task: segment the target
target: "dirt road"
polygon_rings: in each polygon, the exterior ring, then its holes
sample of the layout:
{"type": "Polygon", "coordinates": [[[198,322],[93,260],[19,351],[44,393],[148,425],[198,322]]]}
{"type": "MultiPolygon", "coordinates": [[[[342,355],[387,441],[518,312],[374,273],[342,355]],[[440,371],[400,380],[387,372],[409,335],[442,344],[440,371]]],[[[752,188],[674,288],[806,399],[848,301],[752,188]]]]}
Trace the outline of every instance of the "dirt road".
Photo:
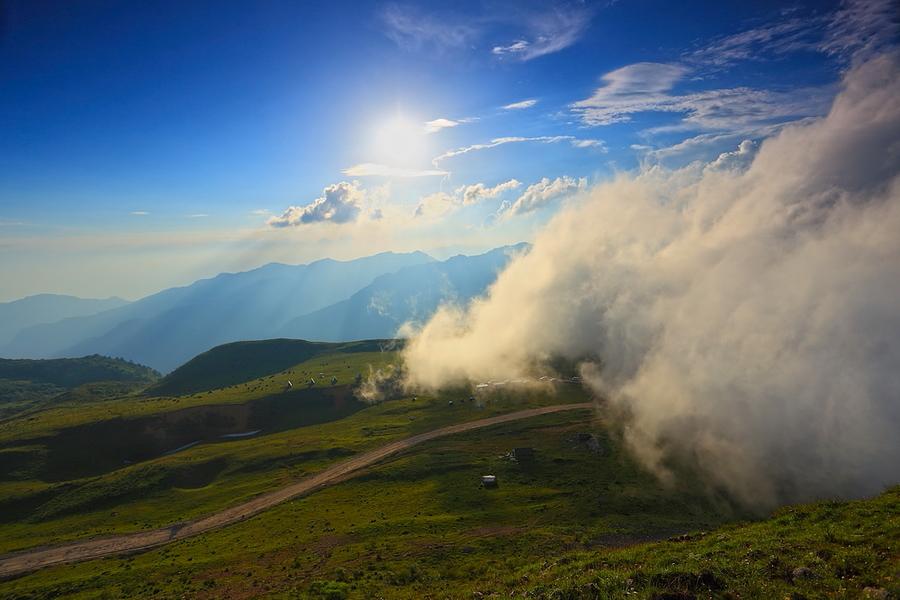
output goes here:
{"type": "Polygon", "coordinates": [[[423,442],[446,436],[517,420],[564,411],[590,409],[593,403],[579,403],[544,407],[509,413],[474,421],[452,425],[390,443],[337,464],[317,474],[275,491],[263,494],[244,503],[203,518],[154,530],[74,542],[58,546],[38,548],[0,556],[0,578],[8,578],[52,565],[82,561],[146,550],[245,520],[267,509],[286,501],[349,478],[362,469],[423,442]]]}

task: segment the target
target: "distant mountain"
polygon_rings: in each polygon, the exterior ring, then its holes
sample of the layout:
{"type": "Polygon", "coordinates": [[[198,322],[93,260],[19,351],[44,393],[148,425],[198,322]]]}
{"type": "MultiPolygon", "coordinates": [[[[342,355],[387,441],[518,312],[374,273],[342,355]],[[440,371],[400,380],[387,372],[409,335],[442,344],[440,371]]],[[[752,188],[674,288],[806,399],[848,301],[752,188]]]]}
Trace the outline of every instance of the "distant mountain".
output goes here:
{"type": "Polygon", "coordinates": [[[224,343],[243,340],[280,337],[284,325],[301,316],[343,300],[370,284],[379,276],[413,266],[431,263],[435,260],[420,251],[406,254],[385,253],[350,261],[321,260],[305,265],[270,264],[247,272],[222,274],[184,287],[168,289],[124,306],[90,316],[66,319],[56,323],[33,326],[18,333],[12,341],[0,349],[0,355],[15,357],[65,357],[97,353],[125,357],[167,372],[197,354],[224,343]]]}
{"type": "Polygon", "coordinates": [[[86,299],[68,295],[46,294],[39,294],[0,304],[0,346],[8,343],[20,332],[32,326],[56,322],[64,319],[91,315],[126,305],[128,301],[115,297],[103,299],[86,299]]]}
{"type": "Polygon", "coordinates": [[[483,294],[514,255],[527,249],[529,244],[522,243],[517,245],[498,248],[477,256],[456,256],[444,261],[412,266],[378,277],[369,285],[347,299],[317,311],[296,318],[283,327],[282,334],[287,337],[338,342],[359,339],[395,337],[399,327],[406,322],[421,323],[428,319],[442,303],[455,302],[462,305],[483,294]]]}

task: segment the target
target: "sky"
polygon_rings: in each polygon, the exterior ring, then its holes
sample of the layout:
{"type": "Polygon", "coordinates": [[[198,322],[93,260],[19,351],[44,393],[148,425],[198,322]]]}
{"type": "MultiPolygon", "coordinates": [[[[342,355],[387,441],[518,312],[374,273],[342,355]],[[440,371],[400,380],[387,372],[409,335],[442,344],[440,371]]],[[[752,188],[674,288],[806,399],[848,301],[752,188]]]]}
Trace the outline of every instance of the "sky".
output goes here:
{"type": "Polygon", "coordinates": [[[823,117],[853,59],[897,31],[882,24],[895,16],[890,1],[823,2],[678,2],[644,0],[541,2],[488,0],[469,2],[134,2],[6,0],[0,10],[0,302],[42,292],[132,299],[224,271],[246,270],[273,261],[296,264],[327,257],[349,259],[383,251],[425,251],[438,258],[532,240],[554,214],[588,189],[625,173],[676,169],[697,161],[739,161],[789,123],[823,117]]]}

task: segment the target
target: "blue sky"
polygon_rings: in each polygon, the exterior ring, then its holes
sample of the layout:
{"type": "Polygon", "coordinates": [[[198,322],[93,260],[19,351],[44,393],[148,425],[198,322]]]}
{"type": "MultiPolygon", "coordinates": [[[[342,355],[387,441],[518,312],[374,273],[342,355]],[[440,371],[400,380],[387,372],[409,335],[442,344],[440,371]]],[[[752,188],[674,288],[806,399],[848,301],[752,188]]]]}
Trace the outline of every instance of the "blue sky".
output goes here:
{"type": "Polygon", "coordinates": [[[421,249],[440,257],[528,240],[566,199],[619,172],[712,160],[747,140],[760,141],[788,122],[824,114],[849,56],[888,3],[686,2],[623,0],[615,2],[543,2],[499,1],[411,3],[383,2],[41,2],[5,1],[0,37],[0,301],[43,291],[132,298],[227,270],[242,270],[272,261],[299,263],[323,257],[351,258],[379,251],[421,249]]]}

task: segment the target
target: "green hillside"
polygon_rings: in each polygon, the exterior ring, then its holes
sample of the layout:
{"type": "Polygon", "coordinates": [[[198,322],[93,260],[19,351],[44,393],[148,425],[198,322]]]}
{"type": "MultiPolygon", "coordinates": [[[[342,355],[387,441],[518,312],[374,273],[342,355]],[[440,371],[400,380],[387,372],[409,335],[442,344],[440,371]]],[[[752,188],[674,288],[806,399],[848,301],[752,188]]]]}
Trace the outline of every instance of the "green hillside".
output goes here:
{"type": "MultiPolygon", "coordinates": [[[[845,503],[827,502],[781,510],[765,520],[690,477],[666,487],[633,460],[607,421],[602,407],[534,417],[425,442],[333,485],[273,507],[248,520],[139,554],[51,567],[0,582],[0,598],[509,598],[776,598],[860,597],[866,587],[896,594],[896,566],[900,553],[900,488],[870,500],[845,503]],[[479,478],[486,473],[498,476],[498,488],[483,489],[479,478]]],[[[280,488],[385,444],[446,426],[533,407],[584,402],[590,395],[578,385],[564,382],[538,387],[446,390],[438,394],[407,394],[374,403],[362,402],[355,390],[357,375],[396,369],[400,355],[382,351],[378,341],[339,345],[279,340],[226,346],[200,356],[190,369],[218,388],[179,395],[127,396],[112,400],[71,403],[0,423],[0,554],[53,544],[165,527],[203,517],[280,488]],[[240,369],[239,356],[259,370],[266,357],[287,355],[292,349],[308,357],[281,370],[223,386],[211,374],[240,369]]]]}
{"type": "Polygon", "coordinates": [[[147,392],[153,395],[182,395],[225,387],[276,373],[314,357],[326,354],[341,353],[376,352],[386,348],[397,348],[399,342],[392,340],[372,340],[344,343],[313,342],[289,339],[236,342],[218,346],[195,357],[163,378],[160,382],[147,392]]]}
{"type": "Polygon", "coordinates": [[[34,360],[30,359],[0,359],[0,379],[42,383],[70,389],[86,383],[102,381],[122,381],[151,383],[159,379],[159,373],[152,369],[120,358],[113,358],[97,355],[93,355],[80,358],[69,358],[34,360]]]}
{"type": "Polygon", "coordinates": [[[46,359],[0,359],[0,419],[43,408],[72,402],[79,403],[125,396],[158,380],[160,374],[152,369],[123,359],[94,355],[80,358],[46,359]]]}

